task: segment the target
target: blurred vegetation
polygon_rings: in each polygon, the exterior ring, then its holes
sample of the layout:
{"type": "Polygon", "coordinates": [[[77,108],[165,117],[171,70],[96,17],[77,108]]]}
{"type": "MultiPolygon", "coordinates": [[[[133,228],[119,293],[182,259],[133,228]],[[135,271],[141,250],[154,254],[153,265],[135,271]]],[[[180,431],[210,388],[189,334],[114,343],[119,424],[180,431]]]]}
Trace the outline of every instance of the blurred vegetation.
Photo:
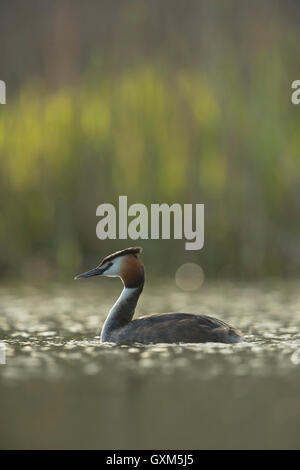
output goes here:
{"type": "MultiPolygon", "coordinates": [[[[191,261],[200,263],[207,277],[261,278],[267,276],[299,275],[300,251],[299,245],[300,227],[300,109],[290,103],[290,83],[297,78],[297,34],[292,26],[292,9],[289,22],[281,21],[279,11],[265,30],[255,15],[246,19],[250,34],[242,49],[239,42],[226,43],[232,21],[216,41],[217,54],[211,50],[210,60],[195,60],[191,57],[183,63],[174,65],[165,51],[164,56],[140,57],[117,68],[105,60],[110,48],[92,56],[77,76],[51,87],[38,72],[17,86],[7,105],[0,107],[0,266],[2,275],[46,278],[56,276],[68,278],[111,251],[135,244],[139,241],[101,241],[96,238],[96,207],[105,201],[117,205],[119,195],[128,195],[128,203],[140,202],[149,205],[156,202],[205,203],[205,247],[199,252],[185,252],[184,241],[141,241],[145,249],[144,260],[155,273],[172,275],[181,263],[191,261]]],[[[226,11],[214,2],[215,7],[224,16],[226,11]]]]}

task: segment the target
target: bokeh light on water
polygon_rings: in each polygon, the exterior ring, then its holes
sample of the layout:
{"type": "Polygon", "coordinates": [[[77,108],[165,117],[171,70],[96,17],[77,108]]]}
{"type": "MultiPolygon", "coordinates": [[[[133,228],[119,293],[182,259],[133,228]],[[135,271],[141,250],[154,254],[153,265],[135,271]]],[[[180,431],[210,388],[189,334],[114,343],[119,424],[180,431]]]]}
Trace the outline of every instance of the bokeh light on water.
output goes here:
{"type": "Polygon", "coordinates": [[[112,303],[119,294],[120,285],[108,281],[105,285],[98,283],[78,283],[74,286],[50,286],[46,289],[24,288],[0,288],[0,339],[6,344],[6,365],[0,365],[0,447],[5,448],[262,448],[297,448],[300,444],[299,430],[300,418],[300,296],[297,282],[270,286],[218,284],[205,283],[200,291],[187,293],[178,291],[173,283],[164,281],[146,289],[138,306],[137,315],[155,312],[176,311],[201,313],[215,316],[231,323],[245,333],[245,342],[235,345],[213,344],[140,345],[120,346],[99,343],[100,328],[112,303]]]}
{"type": "Polygon", "coordinates": [[[185,263],[178,268],[175,275],[175,278],[177,286],[184,291],[195,291],[200,289],[204,281],[204,273],[202,267],[195,263],[185,263]]]}

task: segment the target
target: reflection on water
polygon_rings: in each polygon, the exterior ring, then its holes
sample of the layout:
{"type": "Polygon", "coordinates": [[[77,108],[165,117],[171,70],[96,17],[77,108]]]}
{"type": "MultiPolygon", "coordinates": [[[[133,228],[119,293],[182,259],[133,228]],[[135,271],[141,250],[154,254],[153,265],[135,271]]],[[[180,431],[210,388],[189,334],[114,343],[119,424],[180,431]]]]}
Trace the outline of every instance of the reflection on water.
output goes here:
{"type": "Polygon", "coordinates": [[[259,286],[207,285],[198,293],[180,293],[174,284],[167,288],[145,289],[137,313],[176,311],[202,313],[219,317],[231,323],[245,333],[245,342],[233,345],[207,344],[131,346],[100,345],[99,340],[100,327],[121,286],[104,282],[78,283],[65,287],[57,285],[45,288],[0,288],[0,338],[6,345],[6,365],[0,365],[0,448],[7,448],[234,448],[299,448],[300,402],[300,293],[296,282],[259,286]]]}

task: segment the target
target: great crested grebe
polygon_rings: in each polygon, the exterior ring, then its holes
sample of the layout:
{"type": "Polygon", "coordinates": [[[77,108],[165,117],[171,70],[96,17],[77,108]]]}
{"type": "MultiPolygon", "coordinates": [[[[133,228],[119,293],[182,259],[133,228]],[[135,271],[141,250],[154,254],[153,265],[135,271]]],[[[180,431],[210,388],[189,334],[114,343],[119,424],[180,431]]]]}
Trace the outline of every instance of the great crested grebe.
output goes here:
{"type": "Polygon", "coordinates": [[[200,315],[181,313],[153,314],[132,320],[139,297],[143,289],[145,276],[144,267],[138,256],[143,250],[139,247],[131,247],[112,254],[104,258],[96,268],[78,275],[75,279],[86,278],[99,275],[110,277],[120,277],[124,286],[122,293],[110,311],[103,326],[100,338],[100,342],[111,342],[120,344],[139,343],[147,344],[154,343],[198,343],[211,342],[234,343],[242,341],[242,337],[240,332],[224,322],[215,318],[204,315],[200,315]]]}

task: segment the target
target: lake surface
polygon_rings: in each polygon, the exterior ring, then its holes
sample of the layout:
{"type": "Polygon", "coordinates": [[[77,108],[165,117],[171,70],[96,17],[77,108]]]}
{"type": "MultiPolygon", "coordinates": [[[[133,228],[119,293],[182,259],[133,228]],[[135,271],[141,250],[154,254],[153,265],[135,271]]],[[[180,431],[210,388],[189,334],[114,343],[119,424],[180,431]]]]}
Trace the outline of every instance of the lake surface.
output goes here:
{"type": "Polygon", "coordinates": [[[245,342],[233,345],[207,344],[132,346],[100,345],[99,340],[100,328],[110,307],[120,292],[120,282],[109,280],[95,280],[64,285],[53,284],[47,287],[4,286],[0,288],[0,339],[6,346],[6,364],[0,365],[0,448],[5,449],[11,448],[146,449],[177,449],[300,448],[300,299],[299,282],[256,284],[205,284],[197,293],[185,293],[178,290],[175,283],[163,281],[145,289],[137,310],[137,315],[158,312],[178,311],[212,315],[231,323],[245,334],[245,342]]]}

